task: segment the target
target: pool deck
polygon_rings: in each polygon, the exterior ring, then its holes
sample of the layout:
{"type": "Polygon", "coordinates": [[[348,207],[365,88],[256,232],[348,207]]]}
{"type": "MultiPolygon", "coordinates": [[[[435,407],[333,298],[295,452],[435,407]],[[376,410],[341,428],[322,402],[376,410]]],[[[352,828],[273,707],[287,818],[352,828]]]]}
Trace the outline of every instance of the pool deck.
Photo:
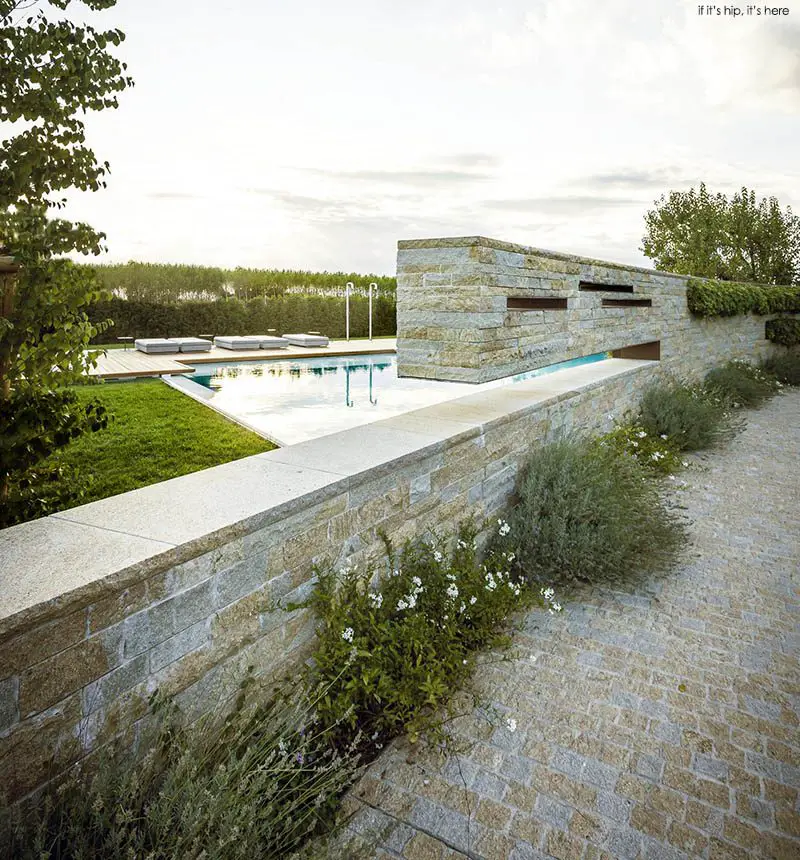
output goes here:
{"type": "Polygon", "coordinates": [[[396,337],[368,340],[331,340],[328,346],[323,348],[308,348],[292,346],[278,349],[240,350],[229,350],[213,347],[210,351],[201,353],[185,353],[165,355],[148,355],[135,349],[115,349],[106,351],[98,358],[97,367],[90,371],[90,375],[100,378],[117,379],[182,374],[189,373],[199,364],[239,361],[258,361],[331,356],[361,355],[392,352],[396,352],[396,337]]]}

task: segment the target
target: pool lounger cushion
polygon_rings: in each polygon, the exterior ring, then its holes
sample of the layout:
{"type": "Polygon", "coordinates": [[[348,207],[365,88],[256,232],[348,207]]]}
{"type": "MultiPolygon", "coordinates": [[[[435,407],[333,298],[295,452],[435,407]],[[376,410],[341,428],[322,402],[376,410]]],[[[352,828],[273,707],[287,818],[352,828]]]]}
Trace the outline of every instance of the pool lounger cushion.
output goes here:
{"type": "Polygon", "coordinates": [[[260,338],[249,336],[223,336],[214,338],[214,342],[215,346],[231,350],[257,350],[260,346],[260,338]]]}
{"type": "Polygon", "coordinates": [[[325,336],[305,334],[284,334],[283,338],[291,344],[296,346],[313,347],[322,347],[329,345],[329,339],[325,336]]]}
{"type": "Polygon", "coordinates": [[[170,338],[171,341],[178,344],[182,353],[195,352],[202,352],[209,351],[213,345],[210,340],[193,337],[184,337],[182,338],[170,338]]]}
{"type": "Polygon", "coordinates": [[[259,340],[261,349],[267,349],[284,348],[290,344],[285,338],[269,335],[264,336],[254,336],[259,340]]]}
{"type": "Polygon", "coordinates": [[[133,344],[137,350],[147,354],[160,354],[175,353],[179,352],[180,345],[174,341],[163,338],[146,338],[144,339],[136,339],[133,344]]]}

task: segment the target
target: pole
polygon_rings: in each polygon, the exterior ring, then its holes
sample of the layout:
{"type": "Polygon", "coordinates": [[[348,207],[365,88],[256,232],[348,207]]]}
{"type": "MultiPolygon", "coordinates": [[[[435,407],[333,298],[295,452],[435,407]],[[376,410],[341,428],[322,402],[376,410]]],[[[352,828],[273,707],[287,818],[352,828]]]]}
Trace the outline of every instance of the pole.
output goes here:
{"type": "Polygon", "coordinates": [[[346,287],[346,340],[349,341],[350,339],[350,291],[353,286],[353,282],[347,282],[346,287]]]}
{"type": "Polygon", "coordinates": [[[373,282],[369,284],[369,340],[372,341],[372,329],[373,299],[373,287],[377,288],[377,284],[373,282]]]}

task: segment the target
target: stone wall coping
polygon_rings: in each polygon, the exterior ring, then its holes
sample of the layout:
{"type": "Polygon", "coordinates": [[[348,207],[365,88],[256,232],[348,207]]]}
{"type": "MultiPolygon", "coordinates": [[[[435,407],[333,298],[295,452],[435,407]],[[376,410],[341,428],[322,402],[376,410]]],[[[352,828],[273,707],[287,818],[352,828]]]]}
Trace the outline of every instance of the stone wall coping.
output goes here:
{"type": "Polygon", "coordinates": [[[397,250],[468,247],[482,247],[539,257],[543,257],[586,265],[597,266],[687,281],[690,276],[638,266],[603,260],[512,243],[481,236],[469,236],[399,240],[397,250]]]}
{"type": "Polygon", "coordinates": [[[81,506],[0,531],[0,641],[83,606],[264,527],[410,465],[421,457],[433,455],[535,409],[574,397],[613,378],[643,370],[656,362],[610,359],[479,392],[349,430],[217,466],[81,506]]]}

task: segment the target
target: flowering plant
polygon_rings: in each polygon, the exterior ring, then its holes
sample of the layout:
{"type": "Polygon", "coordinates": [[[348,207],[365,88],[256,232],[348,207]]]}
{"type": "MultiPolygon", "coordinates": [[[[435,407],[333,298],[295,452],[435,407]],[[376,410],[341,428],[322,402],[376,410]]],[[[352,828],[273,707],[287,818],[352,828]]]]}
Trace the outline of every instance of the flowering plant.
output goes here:
{"type": "MultiPolygon", "coordinates": [[[[442,706],[471,673],[476,650],[507,644],[507,619],[514,610],[534,603],[557,606],[553,593],[527,588],[523,574],[513,571],[514,553],[497,551],[480,558],[476,545],[477,529],[465,524],[448,541],[439,538],[407,544],[398,555],[387,542],[390,575],[382,577],[352,568],[318,570],[318,586],[305,605],[311,606],[319,619],[318,644],[305,680],[310,690],[325,688],[316,710],[323,723],[358,728],[377,745],[405,729],[414,740],[423,730],[435,737],[443,722],[442,706]]],[[[499,519],[492,530],[507,542],[511,526],[499,519]]]]}
{"type": "Polygon", "coordinates": [[[626,423],[618,426],[608,433],[599,438],[598,443],[613,450],[618,453],[634,457],[641,466],[651,473],[659,475],[670,475],[686,464],[679,449],[665,433],[659,434],[650,433],[639,423],[626,423]]]}

